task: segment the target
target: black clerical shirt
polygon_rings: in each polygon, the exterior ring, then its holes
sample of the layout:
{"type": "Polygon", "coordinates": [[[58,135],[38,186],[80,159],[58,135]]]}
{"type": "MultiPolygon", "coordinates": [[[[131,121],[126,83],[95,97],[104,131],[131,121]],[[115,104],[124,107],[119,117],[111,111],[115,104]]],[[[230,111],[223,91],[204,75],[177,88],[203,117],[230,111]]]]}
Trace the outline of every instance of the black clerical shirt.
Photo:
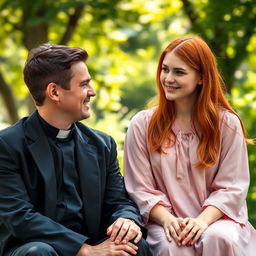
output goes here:
{"type": "Polygon", "coordinates": [[[76,166],[75,147],[75,128],[71,126],[71,131],[68,133],[67,138],[57,138],[60,130],[52,126],[48,123],[38,114],[39,119],[42,126],[47,136],[49,143],[53,156],[55,169],[56,173],[57,191],[57,209],[54,220],[73,230],[80,233],[85,234],[84,229],[84,221],[82,213],[81,214],[83,204],[81,198],[80,188],[79,177],[76,166]]]}

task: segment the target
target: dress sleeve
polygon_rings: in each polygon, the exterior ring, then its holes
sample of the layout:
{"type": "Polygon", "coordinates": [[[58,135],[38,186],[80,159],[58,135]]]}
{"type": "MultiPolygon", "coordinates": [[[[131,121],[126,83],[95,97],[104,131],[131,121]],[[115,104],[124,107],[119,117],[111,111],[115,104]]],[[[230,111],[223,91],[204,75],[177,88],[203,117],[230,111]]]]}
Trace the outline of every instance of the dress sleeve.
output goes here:
{"type": "Polygon", "coordinates": [[[139,113],[133,118],[131,122],[128,130],[126,136],[124,148],[124,176],[126,188],[128,192],[130,197],[136,202],[143,217],[144,222],[147,223],[149,219],[149,214],[151,210],[155,205],[159,204],[164,206],[171,211],[171,205],[165,194],[158,190],[150,160],[150,155],[148,151],[147,142],[147,132],[149,119],[149,115],[148,110],[139,113]]]}
{"type": "Polygon", "coordinates": [[[221,132],[221,141],[220,156],[217,168],[217,172],[212,183],[210,196],[206,200],[203,206],[213,205],[219,209],[225,214],[225,219],[226,217],[244,225],[248,218],[247,214],[246,199],[249,185],[249,171],[247,149],[240,122],[237,116],[226,111],[222,120],[220,128],[221,132]]]}

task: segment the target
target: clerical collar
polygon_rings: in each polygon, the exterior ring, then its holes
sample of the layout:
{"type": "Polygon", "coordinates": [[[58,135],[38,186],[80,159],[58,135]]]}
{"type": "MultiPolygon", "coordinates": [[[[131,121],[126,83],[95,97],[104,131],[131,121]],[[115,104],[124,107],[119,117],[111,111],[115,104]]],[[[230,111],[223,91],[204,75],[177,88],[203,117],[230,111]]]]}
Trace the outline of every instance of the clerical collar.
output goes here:
{"type": "Polygon", "coordinates": [[[64,139],[68,138],[69,135],[72,130],[71,129],[69,130],[61,130],[61,128],[58,132],[58,135],[57,133],[56,138],[60,139],[64,139]]]}
{"type": "Polygon", "coordinates": [[[47,136],[48,136],[54,139],[56,138],[59,139],[66,139],[72,136],[72,135],[74,131],[74,124],[72,124],[71,128],[68,130],[62,130],[55,127],[51,125],[47,122],[40,116],[38,112],[37,113],[38,117],[47,136]]]}

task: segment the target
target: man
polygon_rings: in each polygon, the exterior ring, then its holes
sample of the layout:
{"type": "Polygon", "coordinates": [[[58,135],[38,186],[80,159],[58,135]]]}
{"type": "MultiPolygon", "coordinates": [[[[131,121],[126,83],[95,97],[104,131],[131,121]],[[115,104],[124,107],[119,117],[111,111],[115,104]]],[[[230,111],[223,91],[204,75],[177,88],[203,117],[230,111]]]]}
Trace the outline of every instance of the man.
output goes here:
{"type": "Polygon", "coordinates": [[[117,162],[115,143],[111,137],[101,132],[89,128],[77,121],[90,117],[89,106],[90,98],[97,95],[91,85],[91,78],[85,63],[88,55],[82,48],[57,45],[46,43],[31,51],[27,60],[24,70],[24,80],[37,106],[37,110],[29,117],[21,119],[17,124],[0,132],[0,255],[8,256],[27,255],[59,255],[63,256],[110,255],[151,255],[146,242],[142,237],[145,233],[139,213],[135,205],[127,196],[117,162]]]}

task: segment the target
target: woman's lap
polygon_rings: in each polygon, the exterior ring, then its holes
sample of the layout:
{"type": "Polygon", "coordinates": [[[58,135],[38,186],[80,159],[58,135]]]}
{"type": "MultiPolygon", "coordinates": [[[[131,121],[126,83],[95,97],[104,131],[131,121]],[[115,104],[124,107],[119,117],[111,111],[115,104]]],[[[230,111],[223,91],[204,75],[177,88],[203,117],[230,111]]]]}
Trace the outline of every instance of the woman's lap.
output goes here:
{"type": "Polygon", "coordinates": [[[166,238],[164,231],[162,227],[156,224],[151,224],[147,226],[148,230],[148,236],[147,240],[150,246],[150,248],[154,256],[162,255],[169,256],[181,255],[184,256],[205,256],[212,255],[213,251],[215,256],[234,256],[253,255],[246,249],[250,241],[250,233],[247,228],[230,220],[221,219],[210,225],[202,235],[198,242],[193,246],[183,246],[179,247],[174,240],[170,243],[166,238]]]}

